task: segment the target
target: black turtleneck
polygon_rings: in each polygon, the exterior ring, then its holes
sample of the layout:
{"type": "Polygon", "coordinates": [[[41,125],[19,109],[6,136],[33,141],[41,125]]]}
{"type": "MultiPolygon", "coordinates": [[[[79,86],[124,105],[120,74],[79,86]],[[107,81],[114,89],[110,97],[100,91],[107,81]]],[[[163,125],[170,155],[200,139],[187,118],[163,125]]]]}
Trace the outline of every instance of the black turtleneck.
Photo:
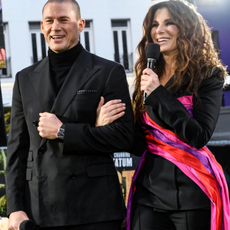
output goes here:
{"type": "Polygon", "coordinates": [[[83,48],[79,41],[79,43],[77,45],[70,49],[64,52],[60,53],[57,53],[53,52],[50,48],[48,51],[48,55],[50,63],[50,68],[51,76],[53,84],[54,89],[57,95],[60,89],[74,62],[78,56],[81,52],[83,48]]]}

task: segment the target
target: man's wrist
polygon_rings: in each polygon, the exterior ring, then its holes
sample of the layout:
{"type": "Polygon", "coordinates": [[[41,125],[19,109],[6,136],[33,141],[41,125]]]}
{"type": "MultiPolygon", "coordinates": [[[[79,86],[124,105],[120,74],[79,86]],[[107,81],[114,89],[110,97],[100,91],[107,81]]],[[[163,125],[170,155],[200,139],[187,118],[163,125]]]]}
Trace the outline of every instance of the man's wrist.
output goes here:
{"type": "Polygon", "coordinates": [[[57,133],[58,139],[63,140],[64,139],[65,131],[65,124],[61,124],[63,125],[59,128],[57,133]]]}

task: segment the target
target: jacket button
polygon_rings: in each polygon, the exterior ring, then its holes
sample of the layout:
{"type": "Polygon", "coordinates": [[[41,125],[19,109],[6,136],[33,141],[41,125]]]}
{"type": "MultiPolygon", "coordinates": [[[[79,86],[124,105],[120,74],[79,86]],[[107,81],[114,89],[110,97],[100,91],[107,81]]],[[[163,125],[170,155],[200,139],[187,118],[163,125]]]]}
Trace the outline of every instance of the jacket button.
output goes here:
{"type": "Polygon", "coordinates": [[[38,151],[39,155],[40,154],[44,153],[44,148],[41,147],[38,151]]]}
{"type": "Polygon", "coordinates": [[[32,123],[34,127],[38,127],[38,121],[35,121],[35,119],[32,123]]]}
{"type": "Polygon", "coordinates": [[[70,173],[70,177],[71,179],[75,179],[76,178],[76,174],[72,173],[70,173]]]}

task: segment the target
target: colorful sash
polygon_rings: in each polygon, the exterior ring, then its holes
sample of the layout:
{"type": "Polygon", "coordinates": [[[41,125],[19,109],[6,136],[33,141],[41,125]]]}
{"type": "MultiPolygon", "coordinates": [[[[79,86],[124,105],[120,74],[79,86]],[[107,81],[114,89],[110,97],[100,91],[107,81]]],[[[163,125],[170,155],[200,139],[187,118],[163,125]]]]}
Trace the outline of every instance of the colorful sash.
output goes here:
{"type": "MultiPolygon", "coordinates": [[[[135,187],[134,183],[145,159],[145,154],[147,150],[152,153],[160,156],[175,164],[180,170],[197,184],[209,198],[211,203],[211,230],[230,230],[230,214],[229,193],[225,177],[221,165],[218,163],[213,155],[206,146],[200,149],[192,147],[181,139],[174,133],[167,129],[161,127],[151,120],[151,119],[145,111],[142,118],[142,127],[144,130],[146,135],[147,149],[142,156],[135,172],[130,190],[127,208],[127,230],[130,230],[130,219],[132,198],[135,191],[135,187]]],[[[177,99],[187,108],[192,118],[192,108],[193,104],[192,100],[192,96],[184,96],[177,99]]]]}

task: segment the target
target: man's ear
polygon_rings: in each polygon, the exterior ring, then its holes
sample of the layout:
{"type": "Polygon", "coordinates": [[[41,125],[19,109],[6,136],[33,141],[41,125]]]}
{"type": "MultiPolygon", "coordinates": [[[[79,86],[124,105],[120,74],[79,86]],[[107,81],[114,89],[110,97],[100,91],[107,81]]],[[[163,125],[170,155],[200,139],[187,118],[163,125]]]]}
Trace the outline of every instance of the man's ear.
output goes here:
{"type": "Polygon", "coordinates": [[[41,21],[40,26],[42,32],[44,35],[43,30],[44,30],[43,21],[41,21]]]}
{"type": "Polygon", "coordinates": [[[79,33],[81,33],[85,27],[85,20],[83,19],[79,19],[78,22],[78,29],[79,33]]]}

